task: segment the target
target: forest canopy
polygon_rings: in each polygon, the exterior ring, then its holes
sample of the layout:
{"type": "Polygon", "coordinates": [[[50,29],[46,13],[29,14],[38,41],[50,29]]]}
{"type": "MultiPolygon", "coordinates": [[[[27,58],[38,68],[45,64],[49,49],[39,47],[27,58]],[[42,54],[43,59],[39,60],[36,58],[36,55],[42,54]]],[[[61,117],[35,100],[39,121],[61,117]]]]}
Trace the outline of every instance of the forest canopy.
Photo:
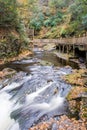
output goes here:
{"type": "Polygon", "coordinates": [[[82,1],[82,0],[60,0],[0,0],[0,26],[11,26],[17,28],[19,31],[21,28],[22,32],[27,28],[33,28],[38,36],[43,38],[45,37],[49,37],[54,38],[71,36],[76,35],[81,35],[87,31],[87,1],[85,0],[82,1]]]}
{"type": "Polygon", "coordinates": [[[64,36],[64,37],[76,35],[80,35],[86,31],[87,29],[87,1],[85,0],[67,0],[51,0],[47,2],[47,0],[44,1],[48,3],[46,4],[45,5],[43,1],[41,6],[39,1],[32,0],[32,10],[31,7],[31,0],[28,0],[28,5],[29,11],[30,11],[32,15],[29,18],[29,26],[30,28],[34,28],[36,31],[40,31],[40,34],[42,34],[44,29],[45,31],[46,29],[46,33],[44,37],[51,37],[51,36],[55,37],[59,37],[64,36]]]}
{"type": "Polygon", "coordinates": [[[0,0],[0,26],[16,26],[18,23],[17,11],[17,7],[16,0],[0,0]]]}

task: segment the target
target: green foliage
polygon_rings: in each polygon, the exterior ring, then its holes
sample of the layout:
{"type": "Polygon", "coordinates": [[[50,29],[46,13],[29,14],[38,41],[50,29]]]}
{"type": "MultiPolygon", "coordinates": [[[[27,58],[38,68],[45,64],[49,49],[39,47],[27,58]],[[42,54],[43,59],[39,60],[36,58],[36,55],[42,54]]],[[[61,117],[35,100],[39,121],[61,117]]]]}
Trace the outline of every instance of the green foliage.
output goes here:
{"type": "Polygon", "coordinates": [[[16,26],[18,22],[17,15],[16,1],[17,0],[0,0],[0,26],[14,26],[15,27],[16,26]]]}
{"type": "Polygon", "coordinates": [[[32,28],[34,28],[38,33],[40,30],[40,34],[43,35],[43,34],[46,35],[42,37],[48,36],[46,37],[51,37],[56,38],[54,37],[69,36],[77,35],[82,34],[78,32],[85,32],[87,29],[87,0],[62,0],[50,0],[48,6],[49,7],[40,7],[37,0],[28,0],[28,4],[27,6],[28,10],[27,14],[25,19],[24,18],[19,19],[17,15],[17,13],[16,0],[0,0],[0,19],[0,23],[1,27],[3,25],[8,26],[8,25],[16,27],[17,31],[20,33],[22,41],[24,38],[26,42],[27,37],[26,33],[26,26],[27,24],[25,26],[24,20],[26,20],[26,17],[28,20],[28,25],[27,27],[32,28]],[[4,3],[4,6],[2,6],[2,3],[4,3]],[[67,25],[67,26],[65,29],[64,26],[67,25]],[[45,31],[48,34],[44,34],[45,31]],[[42,29],[43,31],[42,33],[41,31],[42,29]],[[29,17],[27,17],[28,16],[29,14],[29,17]],[[6,10],[7,9],[9,10],[6,10]]]}
{"type": "Polygon", "coordinates": [[[31,20],[29,24],[29,27],[34,28],[36,30],[40,30],[43,24],[44,18],[44,17],[43,13],[38,13],[38,16],[36,13],[35,15],[31,20]]]}
{"type": "Polygon", "coordinates": [[[71,19],[70,24],[72,26],[73,24],[74,31],[78,34],[84,30],[87,30],[87,1],[83,0],[84,1],[79,0],[75,0],[77,1],[73,1],[75,2],[71,4],[68,8],[68,13],[72,14],[71,15],[71,19]]]}
{"type": "Polygon", "coordinates": [[[52,27],[56,26],[62,22],[62,18],[63,14],[61,12],[57,12],[57,14],[53,15],[49,14],[49,17],[46,18],[46,17],[43,13],[39,12],[38,14],[34,14],[34,17],[30,20],[29,27],[36,29],[34,30],[39,30],[43,27],[42,26],[48,27],[52,27]]]}
{"type": "Polygon", "coordinates": [[[13,35],[11,34],[9,34],[7,38],[5,40],[1,41],[0,42],[0,58],[9,57],[18,55],[20,51],[21,44],[19,43],[19,39],[13,35]]]}
{"type": "Polygon", "coordinates": [[[86,29],[87,31],[87,13],[86,15],[82,17],[82,21],[83,29],[86,29]]]}
{"type": "Polygon", "coordinates": [[[52,27],[57,25],[63,20],[60,18],[58,18],[54,16],[52,17],[51,17],[44,21],[44,26],[48,27],[48,26],[52,27]]]}
{"type": "Polygon", "coordinates": [[[61,12],[57,12],[57,14],[55,15],[50,15],[50,17],[49,17],[44,21],[43,25],[47,27],[50,26],[51,27],[56,26],[62,22],[62,13],[61,12]]]}
{"type": "MultiPolygon", "coordinates": [[[[9,28],[8,34],[4,34],[6,38],[3,40],[1,40],[1,44],[0,49],[1,50],[0,55],[1,57],[5,57],[14,55],[18,55],[18,54],[20,51],[20,49],[28,45],[26,44],[29,43],[29,39],[26,33],[26,29],[25,24],[23,20],[20,16],[18,12],[19,9],[18,9],[18,5],[16,1],[17,0],[0,0],[0,26],[3,31],[3,32],[9,28]]],[[[2,34],[0,35],[3,35],[3,33],[1,32],[2,34]]]]}
{"type": "MultiPolygon", "coordinates": [[[[37,1],[35,0],[28,0],[28,11],[32,14],[39,13],[40,10],[37,4],[37,1]]],[[[31,18],[31,17],[30,16],[30,18],[31,18]]]]}
{"type": "Polygon", "coordinates": [[[42,25],[41,23],[42,22],[37,19],[32,19],[30,22],[30,27],[35,29],[36,30],[40,30],[42,25]]]}
{"type": "Polygon", "coordinates": [[[51,8],[59,9],[67,6],[69,1],[70,0],[50,0],[49,5],[51,8]]]}

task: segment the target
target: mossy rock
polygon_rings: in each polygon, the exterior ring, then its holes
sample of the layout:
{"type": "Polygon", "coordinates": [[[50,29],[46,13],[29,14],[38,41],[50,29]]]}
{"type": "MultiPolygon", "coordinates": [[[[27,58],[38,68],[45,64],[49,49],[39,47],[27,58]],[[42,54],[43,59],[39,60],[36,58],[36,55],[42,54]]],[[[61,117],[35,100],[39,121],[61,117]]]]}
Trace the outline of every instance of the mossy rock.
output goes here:
{"type": "Polygon", "coordinates": [[[42,61],[39,61],[40,65],[44,65],[43,66],[45,65],[46,66],[50,66],[54,65],[50,62],[44,60],[40,60],[42,61]]]}
{"type": "Polygon", "coordinates": [[[65,81],[71,84],[72,85],[84,86],[82,85],[84,84],[83,81],[82,74],[84,74],[85,70],[82,69],[78,70],[74,70],[76,71],[71,74],[69,74],[64,77],[65,81]]]}

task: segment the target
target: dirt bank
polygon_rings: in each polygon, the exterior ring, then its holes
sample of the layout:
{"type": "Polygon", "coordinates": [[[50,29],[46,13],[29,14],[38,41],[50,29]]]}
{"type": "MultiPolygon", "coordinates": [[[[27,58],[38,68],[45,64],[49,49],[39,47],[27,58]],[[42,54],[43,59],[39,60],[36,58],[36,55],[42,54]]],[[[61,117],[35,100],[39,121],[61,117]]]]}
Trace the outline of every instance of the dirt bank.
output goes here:
{"type": "Polygon", "coordinates": [[[84,120],[82,121],[87,121],[87,70],[85,69],[81,69],[79,70],[73,70],[73,73],[65,76],[65,77],[62,78],[66,81],[66,82],[71,84],[72,86],[71,90],[68,95],[67,98],[68,102],[69,101],[70,117],[75,117],[73,118],[84,120]]]}

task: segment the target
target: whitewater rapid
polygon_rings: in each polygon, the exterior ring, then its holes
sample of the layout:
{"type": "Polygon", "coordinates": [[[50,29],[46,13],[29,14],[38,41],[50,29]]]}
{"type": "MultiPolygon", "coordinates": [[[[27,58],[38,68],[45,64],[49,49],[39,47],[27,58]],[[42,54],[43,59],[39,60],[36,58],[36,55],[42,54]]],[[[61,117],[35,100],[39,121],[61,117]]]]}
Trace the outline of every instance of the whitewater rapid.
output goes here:
{"type": "MultiPolygon", "coordinates": [[[[38,122],[43,121],[43,117],[47,116],[46,120],[50,119],[50,117],[54,117],[65,113],[67,108],[66,100],[65,98],[71,87],[70,85],[65,83],[61,78],[61,76],[68,74],[71,72],[71,68],[62,68],[50,66],[44,66],[36,64],[29,66],[25,66],[24,70],[28,70],[28,74],[27,72],[20,71],[16,73],[13,77],[9,79],[5,79],[6,85],[4,86],[3,84],[5,83],[1,82],[0,85],[1,86],[0,93],[0,130],[27,130],[35,124],[40,123],[38,122]]],[[[23,64],[26,63],[28,64],[29,60],[28,58],[28,61],[24,61],[23,59],[23,64]]],[[[35,60],[30,59],[30,63],[35,60]]],[[[16,64],[20,65],[20,62],[16,63],[16,64]]]]}

